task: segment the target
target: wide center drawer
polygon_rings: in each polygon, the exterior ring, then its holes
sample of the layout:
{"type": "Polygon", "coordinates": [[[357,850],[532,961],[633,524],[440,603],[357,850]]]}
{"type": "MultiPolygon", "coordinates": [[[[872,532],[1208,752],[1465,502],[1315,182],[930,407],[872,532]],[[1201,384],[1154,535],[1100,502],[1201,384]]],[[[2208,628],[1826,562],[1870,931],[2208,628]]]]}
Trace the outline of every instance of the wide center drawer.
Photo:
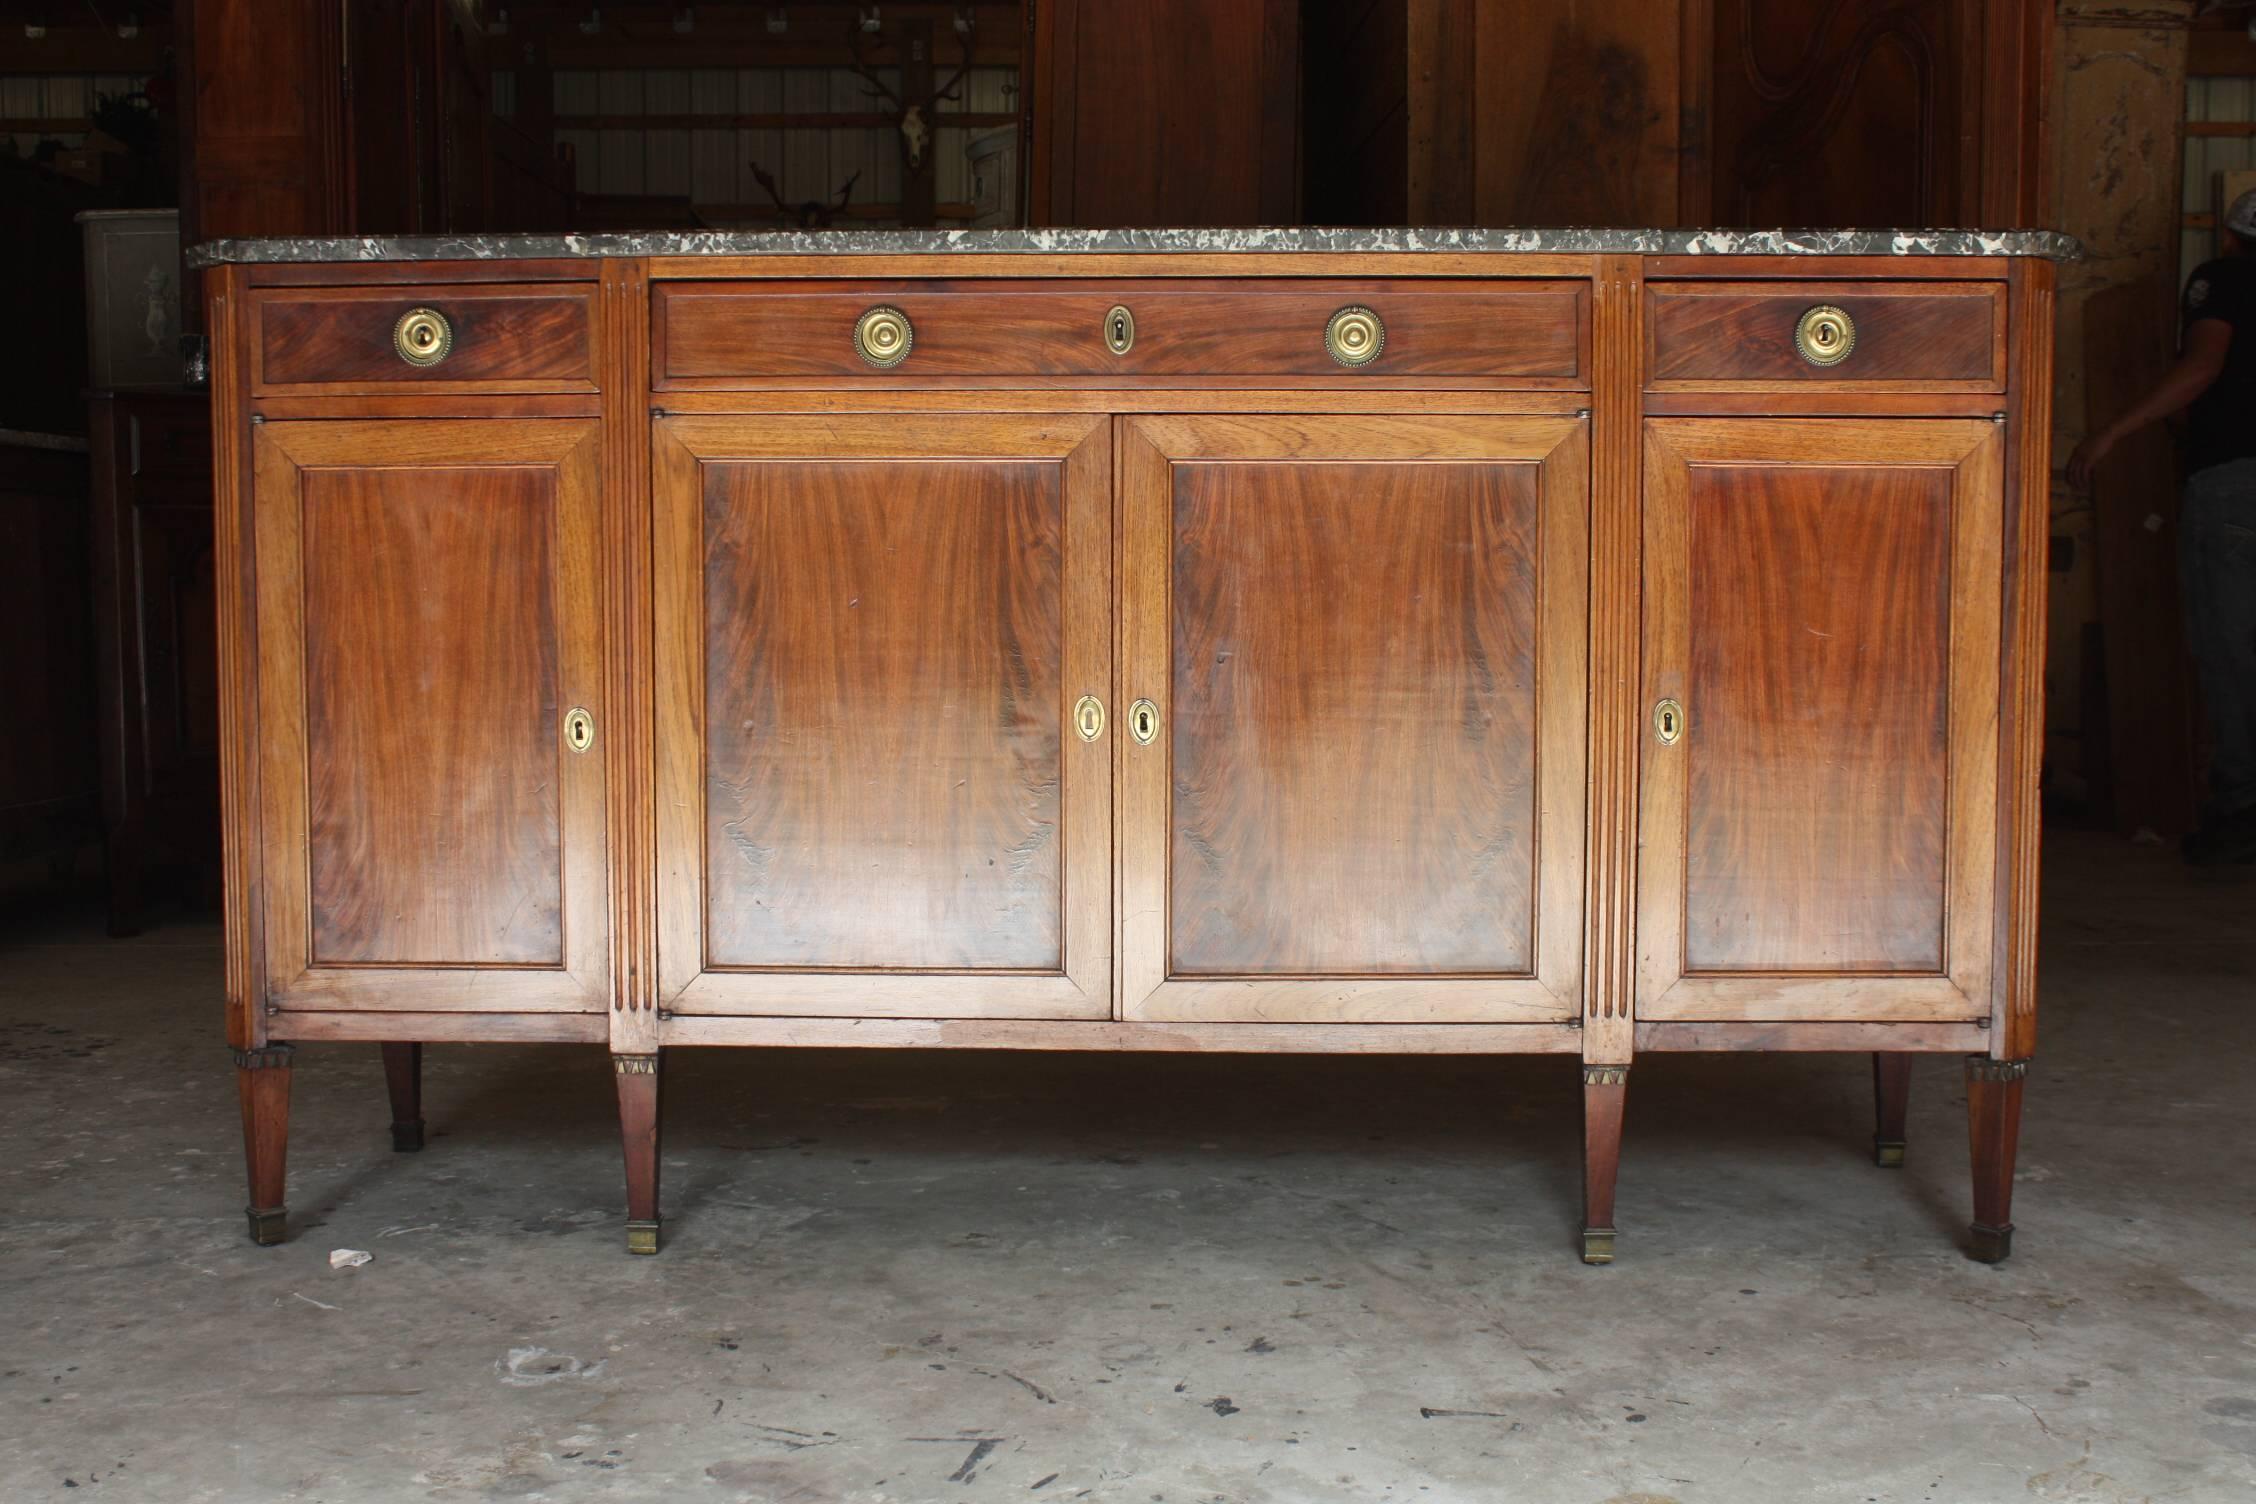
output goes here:
{"type": "Polygon", "coordinates": [[[1568,390],[1586,387],[1587,284],[1571,280],[1273,279],[840,280],[660,283],[653,293],[653,384],[664,390],[859,380],[858,384],[994,384],[1052,377],[1123,385],[1264,379],[1437,387],[1502,386],[1568,390]]]}

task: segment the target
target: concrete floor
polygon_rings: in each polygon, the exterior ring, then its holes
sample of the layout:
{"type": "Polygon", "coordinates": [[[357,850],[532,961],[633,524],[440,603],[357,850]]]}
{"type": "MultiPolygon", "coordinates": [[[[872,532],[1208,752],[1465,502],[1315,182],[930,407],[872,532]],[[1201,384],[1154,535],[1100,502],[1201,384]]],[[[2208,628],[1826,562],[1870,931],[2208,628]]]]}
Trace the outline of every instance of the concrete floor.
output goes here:
{"type": "Polygon", "coordinates": [[[17,921],[0,968],[0,1500],[686,1500],[1521,1501],[1580,1503],[2256,1499],[2256,1180],[2248,1169],[2256,1028],[2256,873],[2197,881],[2159,851],[2071,833],[2050,842],[2043,1048],[2029,1088],[2013,1262],[1988,1269],[1955,1251],[1967,1204],[1957,1061],[1919,1065],[1908,1170],[1868,1165],[1868,1069],[1860,1057],[1654,1058],[1634,1075],[1615,1267],[1576,1262],[1576,1073],[1572,1062],[678,1052],[668,1068],[667,1252],[628,1257],[606,1063],[589,1047],[435,1048],[427,1062],[430,1150],[392,1155],[375,1048],[308,1045],[298,1057],[288,1245],[247,1244],[233,1087],[220,1042],[216,932],[176,921],[133,943],[105,943],[89,921],[17,921]],[[373,1250],[367,1267],[331,1271],[335,1247],[373,1250]]]}

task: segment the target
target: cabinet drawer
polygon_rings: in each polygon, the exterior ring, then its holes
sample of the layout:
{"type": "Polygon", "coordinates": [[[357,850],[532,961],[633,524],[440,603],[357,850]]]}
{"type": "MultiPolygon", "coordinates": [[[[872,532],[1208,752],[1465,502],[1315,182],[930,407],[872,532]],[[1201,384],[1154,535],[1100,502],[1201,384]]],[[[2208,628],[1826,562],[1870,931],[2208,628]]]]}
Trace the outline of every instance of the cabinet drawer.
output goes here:
{"type": "Polygon", "coordinates": [[[1648,381],[1655,388],[1817,384],[1914,390],[2003,390],[2005,298],[2001,283],[1662,282],[1649,286],[1647,298],[1648,381]],[[1827,308],[1838,313],[1829,330],[1812,330],[1812,350],[1816,356],[1835,355],[1830,364],[1804,353],[1797,335],[1806,317],[1824,321],[1827,308]]]}
{"type": "Polygon", "coordinates": [[[274,289],[255,296],[251,378],[257,393],[380,390],[413,384],[506,393],[593,392],[592,313],[593,285],[505,285],[274,289]],[[435,317],[422,325],[428,341],[419,349],[427,364],[401,354],[401,321],[420,309],[435,317]]]}
{"type": "Polygon", "coordinates": [[[1131,385],[1265,381],[1569,389],[1583,388],[1588,319],[1586,285],[1577,281],[1139,280],[1099,281],[1031,279],[1022,281],[839,281],[661,284],[654,293],[655,385],[666,390],[859,379],[868,384],[1001,383],[1053,377],[1131,385]],[[1368,362],[1350,366],[1329,352],[1326,327],[1347,308],[1366,308],[1378,319],[1379,350],[1368,362]],[[892,308],[908,320],[907,354],[884,367],[860,353],[856,330],[865,313],[892,308]]]}

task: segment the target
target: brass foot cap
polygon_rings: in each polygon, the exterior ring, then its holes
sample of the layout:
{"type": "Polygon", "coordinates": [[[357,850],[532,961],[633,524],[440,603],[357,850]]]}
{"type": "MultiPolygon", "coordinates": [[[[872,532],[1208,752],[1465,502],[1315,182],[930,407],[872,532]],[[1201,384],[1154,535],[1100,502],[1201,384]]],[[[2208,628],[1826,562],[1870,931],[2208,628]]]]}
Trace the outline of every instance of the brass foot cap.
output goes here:
{"type": "Polygon", "coordinates": [[[660,1223],[656,1220],[630,1220],[627,1225],[627,1248],[630,1254],[653,1255],[659,1252],[659,1235],[660,1223]]]}
{"type": "Polygon", "coordinates": [[[404,1123],[396,1122],[392,1124],[392,1139],[394,1152],[406,1153],[419,1152],[425,1147],[425,1124],[420,1120],[404,1123]]]}
{"type": "Polygon", "coordinates": [[[2001,1227],[1991,1227],[1973,1223],[1970,1227],[1969,1256],[1975,1261],[1991,1264],[2001,1263],[2010,1257],[2013,1231],[2011,1223],[2001,1227]]]}
{"type": "Polygon", "coordinates": [[[1904,1167],[1906,1155],[1906,1143],[1900,1140],[1876,1140],[1874,1144],[1874,1162],[1880,1168],[1897,1169],[1904,1167]]]}
{"type": "Polygon", "coordinates": [[[247,1207],[246,1214],[250,1239],[259,1246],[274,1246],[284,1242],[286,1210],[280,1207],[267,1209],[247,1207]]]}
{"type": "Polygon", "coordinates": [[[1614,1260],[1616,1232],[1613,1228],[1600,1229],[1585,1229],[1582,1234],[1582,1261],[1587,1264],[1598,1265],[1611,1264],[1614,1260]]]}

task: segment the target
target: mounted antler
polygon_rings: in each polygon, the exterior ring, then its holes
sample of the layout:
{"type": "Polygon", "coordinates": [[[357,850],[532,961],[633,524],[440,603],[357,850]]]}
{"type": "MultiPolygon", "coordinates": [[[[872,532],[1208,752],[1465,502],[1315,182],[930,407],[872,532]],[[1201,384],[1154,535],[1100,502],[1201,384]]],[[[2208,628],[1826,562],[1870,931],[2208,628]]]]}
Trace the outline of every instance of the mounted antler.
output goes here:
{"type": "Polygon", "coordinates": [[[954,23],[962,54],[961,64],[952,76],[923,99],[910,103],[869,65],[863,53],[862,28],[858,20],[849,20],[847,40],[852,70],[864,80],[868,97],[886,100],[892,107],[906,165],[912,175],[922,170],[938,101],[960,99],[958,91],[974,66],[976,25],[973,13],[967,9],[959,12],[954,23]]]}
{"type": "Polygon", "coordinates": [[[810,200],[794,205],[785,200],[774,177],[757,163],[751,163],[751,168],[755,181],[765,190],[776,205],[780,217],[803,229],[829,228],[838,215],[845,212],[860,173],[851,174],[838,191],[834,202],[827,204],[818,200],[810,200]]]}

